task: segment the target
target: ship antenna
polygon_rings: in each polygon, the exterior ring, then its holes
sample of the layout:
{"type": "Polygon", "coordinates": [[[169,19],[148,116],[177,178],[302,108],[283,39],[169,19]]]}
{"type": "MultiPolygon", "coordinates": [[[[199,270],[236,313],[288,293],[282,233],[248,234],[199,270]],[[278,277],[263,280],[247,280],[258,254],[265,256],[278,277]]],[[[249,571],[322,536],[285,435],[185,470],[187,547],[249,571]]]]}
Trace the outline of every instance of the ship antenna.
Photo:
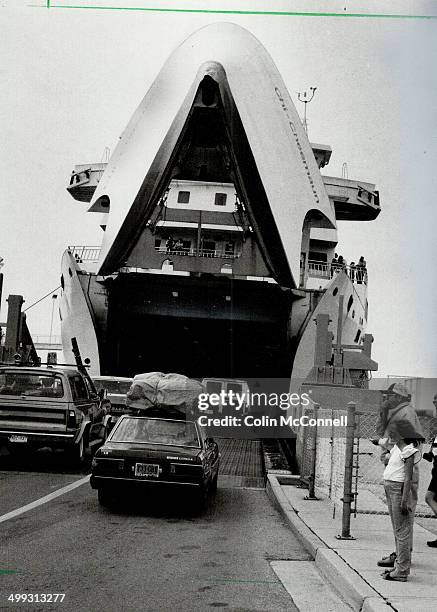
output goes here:
{"type": "Polygon", "coordinates": [[[107,163],[109,162],[110,154],[110,148],[107,146],[105,146],[102,156],[101,163],[107,163]]]}
{"type": "MultiPolygon", "coordinates": [[[[108,164],[110,158],[110,154],[111,152],[109,147],[105,146],[102,154],[100,163],[103,164],[108,164]]],[[[98,182],[101,179],[104,171],[102,168],[98,173],[98,182]]]]}
{"type": "Polygon", "coordinates": [[[302,93],[298,92],[298,100],[304,104],[304,113],[303,126],[307,135],[308,135],[307,112],[307,104],[313,100],[317,87],[309,87],[309,95],[306,90],[302,93]]]}
{"type": "Polygon", "coordinates": [[[342,165],[342,178],[348,179],[348,169],[347,162],[344,162],[342,165]]]}
{"type": "MultiPolygon", "coordinates": [[[[348,178],[348,169],[347,162],[344,162],[342,165],[342,178],[347,180],[348,178]]],[[[341,189],[342,192],[344,197],[347,197],[347,187],[345,186],[344,185],[341,189]]]]}

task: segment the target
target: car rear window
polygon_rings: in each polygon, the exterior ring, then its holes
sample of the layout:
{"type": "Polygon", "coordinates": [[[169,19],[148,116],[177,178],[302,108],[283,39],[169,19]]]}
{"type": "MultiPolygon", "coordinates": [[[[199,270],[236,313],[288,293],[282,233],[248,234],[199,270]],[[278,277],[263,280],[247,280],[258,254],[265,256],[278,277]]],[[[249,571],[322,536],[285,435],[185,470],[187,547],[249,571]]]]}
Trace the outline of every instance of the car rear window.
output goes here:
{"type": "Polygon", "coordinates": [[[221,382],[213,381],[207,381],[206,386],[206,390],[208,394],[220,394],[222,390],[222,384],[221,382]]]}
{"type": "Polygon", "coordinates": [[[74,401],[83,401],[89,399],[89,395],[88,390],[83,378],[79,375],[75,375],[70,378],[70,384],[74,401]]]}
{"type": "Polygon", "coordinates": [[[131,381],[104,380],[98,379],[94,379],[94,383],[97,390],[101,389],[101,388],[105,389],[108,393],[117,394],[126,394],[129,390],[131,385],[131,381]]]}
{"type": "Polygon", "coordinates": [[[29,396],[47,398],[60,398],[64,396],[64,389],[62,379],[59,375],[39,373],[31,374],[24,372],[2,372],[0,375],[0,395],[29,396]]]}
{"type": "Polygon", "coordinates": [[[177,421],[165,419],[156,419],[141,417],[131,417],[127,418],[121,418],[111,436],[111,442],[123,442],[155,444],[177,446],[192,447],[199,448],[200,444],[196,428],[193,422],[177,421]]]}
{"type": "Polygon", "coordinates": [[[241,395],[243,392],[243,388],[241,383],[227,383],[227,392],[232,391],[236,394],[237,394],[241,395]]]}
{"type": "Polygon", "coordinates": [[[120,382],[118,383],[119,387],[119,393],[123,394],[127,394],[130,389],[132,383],[127,381],[123,381],[125,382],[120,382]]]}

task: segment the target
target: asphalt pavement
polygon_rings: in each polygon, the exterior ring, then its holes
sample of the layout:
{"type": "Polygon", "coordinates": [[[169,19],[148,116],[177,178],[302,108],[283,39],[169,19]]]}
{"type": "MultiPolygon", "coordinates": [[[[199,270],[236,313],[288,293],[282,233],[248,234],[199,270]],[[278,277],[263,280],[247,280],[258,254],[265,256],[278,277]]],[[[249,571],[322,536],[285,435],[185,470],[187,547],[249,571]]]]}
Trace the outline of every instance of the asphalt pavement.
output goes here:
{"type": "MultiPolygon", "coordinates": [[[[199,513],[188,500],[173,495],[161,496],[156,499],[125,499],[110,509],[99,507],[96,494],[87,482],[31,510],[0,523],[0,610],[127,611],[199,611],[220,608],[236,611],[291,611],[298,610],[271,566],[276,561],[308,561],[310,557],[268,499],[264,488],[231,487],[224,477],[216,496],[204,512],[199,513]],[[14,603],[8,600],[10,594],[66,593],[62,603],[14,603]]],[[[50,459],[29,466],[9,465],[0,473],[0,515],[5,514],[84,478],[86,468],[77,473],[65,467],[50,470],[50,459]]]]}

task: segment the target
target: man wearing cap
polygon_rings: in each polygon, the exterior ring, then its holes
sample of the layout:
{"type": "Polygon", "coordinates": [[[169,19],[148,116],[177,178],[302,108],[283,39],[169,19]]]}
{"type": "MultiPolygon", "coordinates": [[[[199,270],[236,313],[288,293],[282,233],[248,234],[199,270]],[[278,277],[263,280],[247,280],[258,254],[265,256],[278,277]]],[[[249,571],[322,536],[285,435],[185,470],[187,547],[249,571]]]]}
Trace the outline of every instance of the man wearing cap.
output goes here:
{"type": "MultiPolygon", "coordinates": [[[[427,492],[424,499],[437,517],[437,435],[432,439],[429,452],[423,454],[424,459],[433,463],[431,479],[427,492]]],[[[427,545],[432,548],[437,548],[437,538],[436,540],[428,541],[427,545]]],[[[437,392],[433,399],[433,404],[437,410],[437,392]]]]}
{"type": "Polygon", "coordinates": [[[382,404],[379,420],[377,426],[377,434],[384,436],[378,440],[371,440],[383,447],[386,467],[384,474],[384,484],[390,516],[395,537],[396,551],[378,561],[378,566],[395,569],[382,574],[386,580],[406,581],[409,573],[413,538],[414,515],[417,502],[417,495],[419,479],[418,461],[420,460],[419,444],[424,440],[423,432],[417,415],[410,403],[410,394],[407,388],[401,383],[395,383],[390,386],[384,394],[386,398],[382,404]]]}

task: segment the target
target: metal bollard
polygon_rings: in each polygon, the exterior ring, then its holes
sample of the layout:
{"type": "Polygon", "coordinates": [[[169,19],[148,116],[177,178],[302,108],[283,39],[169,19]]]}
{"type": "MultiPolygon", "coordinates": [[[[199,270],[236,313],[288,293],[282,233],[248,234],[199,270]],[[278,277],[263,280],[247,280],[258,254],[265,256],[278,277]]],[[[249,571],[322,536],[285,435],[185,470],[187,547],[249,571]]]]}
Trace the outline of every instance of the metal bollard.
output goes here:
{"type": "Polygon", "coordinates": [[[354,540],[350,533],[350,525],[351,507],[354,497],[352,493],[353,467],[353,461],[354,457],[353,450],[354,446],[355,422],[356,402],[349,402],[347,406],[346,446],[345,451],[345,460],[344,483],[343,496],[342,500],[343,504],[342,521],[342,534],[337,536],[337,539],[343,539],[354,540]]]}
{"type": "Polygon", "coordinates": [[[309,477],[309,484],[308,495],[303,498],[306,500],[318,500],[315,494],[315,482],[316,470],[317,448],[317,423],[319,404],[315,403],[314,406],[314,418],[316,422],[312,429],[311,444],[311,473],[309,477]]]}

